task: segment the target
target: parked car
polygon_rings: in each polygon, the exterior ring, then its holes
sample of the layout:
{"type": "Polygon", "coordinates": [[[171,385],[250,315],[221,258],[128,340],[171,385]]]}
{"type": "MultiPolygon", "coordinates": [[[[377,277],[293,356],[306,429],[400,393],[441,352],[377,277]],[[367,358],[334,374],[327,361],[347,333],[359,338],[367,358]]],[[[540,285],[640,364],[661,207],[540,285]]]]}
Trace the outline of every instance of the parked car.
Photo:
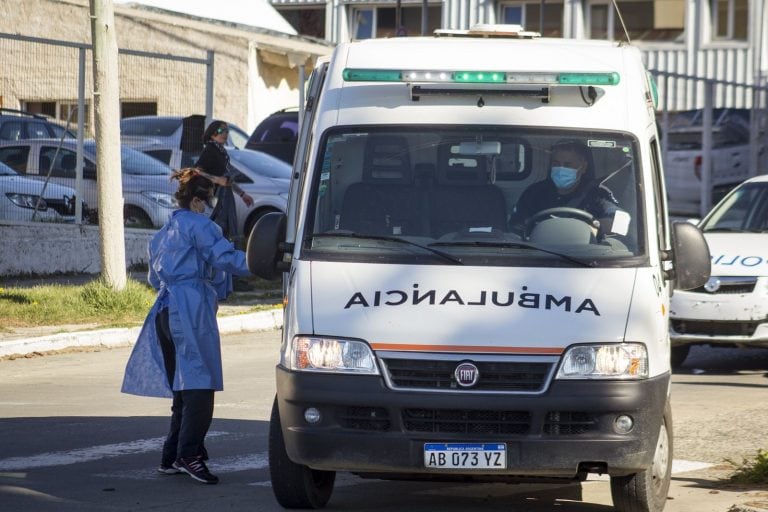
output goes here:
{"type": "MultiPolygon", "coordinates": [[[[701,179],[701,168],[703,160],[702,143],[702,128],[703,110],[693,110],[671,114],[667,137],[666,158],[664,162],[665,178],[670,212],[675,215],[700,215],[701,179]]],[[[711,180],[713,204],[718,202],[732,188],[749,177],[750,147],[749,110],[721,108],[713,110],[712,143],[712,165],[711,180]]],[[[765,155],[765,147],[761,146],[758,151],[761,156],[765,155]]]]}
{"type": "Polygon", "coordinates": [[[699,224],[709,245],[711,256],[711,277],[703,287],[688,291],[675,291],[670,304],[672,360],[674,366],[682,365],[692,344],[704,344],[738,346],[768,346],[768,174],[745,181],[729,193],[699,224]]]}
{"type": "Polygon", "coordinates": [[[39,114],[35,114],[20,110],[0,108],[0,141],[46,138],[61,138],[63,134],[65,138],[76,138],[75,134],[56,123],[51,121],[48,117],[39,114]]]}
{"type": "Polygon", "coordinates": [[[238,231],[246,241],[255,223],[265,214],[278,211],[286,212],[288,191],[292,169],[290,165],[270,155],[261,152],[244,149],[231,149],[227,151],[230,156],[230,164],[240,173],[235,180],[253,199],[254,203],[252,207],[246,207],[243,202],[236,198],[238,225],[238,231]]]}
{"type": "MultiPolygon", "coordinates": [[[[202,136],[205,130],[205,116],[199,115],[185,116],[141,116],[125,118],[120,121],[121,137],[121,143],[127,146],[140,151],[157,159],[174,169],[186,167],[193,165],[202,150],[202,136]]],[[[243,148],[248,140],[248,134],[235,124],[227,122],[230,129],[227,144],[228,148],[243,148]]]]}
{"type": "Polygon", "coordinates": [[[52,183],[46,185],[38,180],[25,178],[9,167],[4,164],[0,163],[0,219],[18,221],[65,222],[75,222],[75,205],[76,191],[72,188],[52,183]]]}
{"type": "Polygon", "coordinates": [[[292,165],[298,138],[298,110],[294,108],[278,110],[266,118],[255,128],[244,148],[260,151],[274,156],[292,165]]]}
{"type": "MultiPolygon", "coordinates": [[[[158,161],[142,153],[123,146],[121,152],[122,180],[124,204],[124,218],[126,227],[157,228],[163,225],[175,206],[173,195],[177,185],[169,180],[170,168],[158,161]]],[[[30,140],[0,143],[0,161],[26,177],[44,180],[50,171],[51,181],[74,188],[76,176],[77,143],[73,140],[65,140],[59,148],[59,140],[49,139],[30,140]]],[[[84,143],[83,187],[82,196],[84,202],[97,208],[97,189],[96,146],[94,141],[90,140],[84,143]]]]}

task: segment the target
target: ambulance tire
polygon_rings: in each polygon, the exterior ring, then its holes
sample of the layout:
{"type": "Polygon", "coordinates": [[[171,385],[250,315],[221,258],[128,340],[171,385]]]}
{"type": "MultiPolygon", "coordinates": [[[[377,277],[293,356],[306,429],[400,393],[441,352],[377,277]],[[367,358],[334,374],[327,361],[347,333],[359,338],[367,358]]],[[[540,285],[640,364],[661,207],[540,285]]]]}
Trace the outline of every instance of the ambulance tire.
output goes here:
{"type": "Polygon", "coordinates": [[[614,507],[617,512],[661,512],[665,505],[670,485],[673,451],[673,446],[671,405],[667,402],[651,467],[641,472],[624,476],[610,476],[610,483],[611,491],[614,507]]]}
{"type": "Polygon", "coordinates": [[[681,367],[688,355],[691,347],[690,343],[685,345],[671,346],[671,364],[672,368],[676,368],[681,367]]]}
{"type": "Polygon", "coordinates": [[[330,499],[334,486],[336,473],[332,471],[324,471],[314,470],[306,466],[295,463],[289,459],[286,451],[278,409],[277,400],[275,400],[272,410],[269,431],[269,464],[271,483],[274,494],[279,504],[285,509],[319,509],[324,507],[330,499]]]}

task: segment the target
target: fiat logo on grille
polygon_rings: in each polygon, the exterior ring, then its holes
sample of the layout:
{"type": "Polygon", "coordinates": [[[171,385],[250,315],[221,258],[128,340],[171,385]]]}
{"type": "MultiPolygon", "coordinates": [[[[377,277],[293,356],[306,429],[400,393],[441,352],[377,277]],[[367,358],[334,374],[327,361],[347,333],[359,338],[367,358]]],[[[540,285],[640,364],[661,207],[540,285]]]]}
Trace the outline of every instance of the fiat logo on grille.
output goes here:
{"type": "Polygon", "coordinates": [[[464,387],[472,387],[478,382],[479,376],[479,370],[473,363],[467,362],[463,362],[457,366],[454,372],[455,379],[459,386],[464,387]]]}

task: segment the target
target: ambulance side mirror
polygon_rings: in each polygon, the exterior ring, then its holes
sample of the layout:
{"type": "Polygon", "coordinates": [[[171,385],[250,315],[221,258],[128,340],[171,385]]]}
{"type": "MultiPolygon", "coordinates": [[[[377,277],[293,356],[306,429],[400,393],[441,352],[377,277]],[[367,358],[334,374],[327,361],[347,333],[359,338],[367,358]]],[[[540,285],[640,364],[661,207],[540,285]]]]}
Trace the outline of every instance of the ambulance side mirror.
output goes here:
{"type": "Polygon", "coordinates": [[[690,290],[704,285],[710,277],[711,269],[711,258],[707,242],[699,228],[688,222],[674,222],[672,236],[672,260],[673,266],[674,288],[681,290],[690,290]]]}
{"type": "Polygon", "coordinates": [[[286,234],[286,215],[280,212],[273,212],[264,215],[255,224],[248,239],[246,252],[248,268],[252,274],[267,280],[274,280],[280,277],[286,266],[283,262],[284,255],[289,248],[284,242],[286,234]]]}

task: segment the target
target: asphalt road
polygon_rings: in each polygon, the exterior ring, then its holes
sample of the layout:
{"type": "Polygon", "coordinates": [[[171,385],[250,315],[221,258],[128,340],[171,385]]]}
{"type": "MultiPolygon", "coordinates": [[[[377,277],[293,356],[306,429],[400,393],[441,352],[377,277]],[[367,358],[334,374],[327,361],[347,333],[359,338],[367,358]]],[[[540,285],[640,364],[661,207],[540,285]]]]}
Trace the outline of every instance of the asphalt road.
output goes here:
{"type": "MultiPolygon", "coordinates": [[[[128,348],[68,353],[0,362],[0,508],[3,512],[138,511],[282,510],[272,497],[267,464],[267,425],[274,392],[274,372],[279,336],[276,331],[225,337],[224,343],[225,391],[217,394],[215,416],[207,444],[211,456],[210,469],[223,479],[218,486],[203,486],[182,475],[167,476],[156,473],[162,440],[168,424],[170,401],[122,395],[119,390],[128,348]]],[[[686,366],[673,379],[673,412],[675,419],[675,473],[666,512],[703,512],[728,510],[730,504],[745,499],[743,489],[730,489],[714,480],[711,472],[726,459],[737,460],[754,455],[758,448],[767,447],[765,399],[768,350],[752,351],[695,348],[686,366]]],[[[563,487],[493,484],[484,485],[367,481],[342,473],[327,510],[428,511],[464,512],[471,510],[602,512],[612,510],[607,481],[596,481],[563,487]]]]}

